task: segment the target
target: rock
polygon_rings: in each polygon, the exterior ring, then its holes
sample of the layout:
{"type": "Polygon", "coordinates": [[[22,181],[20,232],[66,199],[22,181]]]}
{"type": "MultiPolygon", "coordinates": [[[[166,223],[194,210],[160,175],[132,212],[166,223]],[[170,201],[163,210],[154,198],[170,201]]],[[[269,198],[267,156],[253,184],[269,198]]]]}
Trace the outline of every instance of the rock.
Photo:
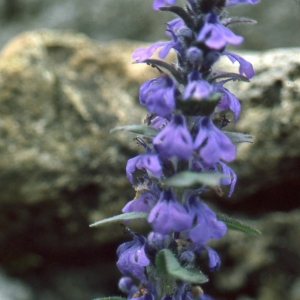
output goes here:
{"type": "MultiPolygon", "coordinates": [[[[279,300],[284,299],[295,300],[299,300],[300,265],[299,240],[297,237],[300,235],[300,211],[298,209],[287,213],[277,212],[267,214],[259,220],[251,221],[249,220],[244,222],[262,231],[262,236],[247,235],[233,231],[229,231],[224,238],[210,245],[216,246],[222,259],[221,271],[212,274],[212,282],[207,284],[207,289],[212,291],[211,293],[219,299],[234,299],[279,300]]],[[[206,292],[206,285],[203,286],[206,292]]]]}
{"type": "Polygon", "coordinates": [[[133,140],[134,136],[129,134],[110,134],[109,130],[117,126],[138,123],[144,118],[145,111],[136,104],[139,84],[152,69],[144,65],[131,65],[131,52],[136,47],[133,43],[120,42],[109,45],[101,46],[82,35],[68,32],[39,31],[25,33],[11,41],[3,50],[0,57],[0,169],[0,187],[2,192],[0,196],[0,240],[1,244],[0,257],[11,257],[12,253],[23,257],[24,248],[35,257],[33,265],[42,260],[43,253],[66,253],[70,250],[83,249],[113,240],[122,234],[122,229],[112,231],[104,229],[93,230],[88,227],[92,222],[118,213],[124,204],[133,197],[134,193],[125,175],[126,160],[138,154],[138,149],[133,140]]]}
{"type": "MultiPolygon", "coordinates": [[[[298,206],[299,197],[298,184],[300,177],[299,169],[300,165],[300,152],[299,148],[300,134],[300,123],[299,119],[300,107],[300,50],[296,48],[265,51],[267,52],[241,55],[252,62],[257,74],[252,78],[250,83],[236,82],[228,84],[229,90],[241,100],[242,106],[242,113],[239,120],[233,129],[242,132],[250,133],[254,138],[254,144],[243,144],[238,147],[237,160],[230,164],[239,177],[232,199],[237,204],[227,205],[228,211],[233,210],[243,211],[256,214],[273,210],[289,210],[298,206]]],[[[221,67],[228,67],[227,63],[221,67]]]]}

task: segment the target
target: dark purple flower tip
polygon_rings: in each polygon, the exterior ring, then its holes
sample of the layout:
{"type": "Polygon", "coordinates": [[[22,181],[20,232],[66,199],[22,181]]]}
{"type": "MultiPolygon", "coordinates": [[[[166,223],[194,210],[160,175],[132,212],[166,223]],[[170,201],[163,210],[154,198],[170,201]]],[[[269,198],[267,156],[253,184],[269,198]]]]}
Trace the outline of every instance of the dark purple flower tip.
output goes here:
{"type": "Polygon", "coordinates": [[[197,70],[193,70],[188,76],[188,83],[185,89],[183,98],[186,100],[190,98],[200,99],[204,99],[208,97],[210,97],[209,96],[213,90],[212,86],[205,80],[202,77],[199,71],[197,70]]]}
{"type": "Polygon", "coordinates": [[[216,163],[221,159],[226,161],[230,161],[234,159],[236,155],[236,148],[227,136],[214,125],[209,117],[201,117],[199,124],[199,130],[194,142],[194,148],[195,150],[199,149],[199,153],[204,161],[208,164],[212,165],[216,163]]]}
{"type": "Polygon", "coordinates": [[[121,291],[129,296],[134,294],[138,289],[136,285],[134,285],[132,278],[128,277],[122,277],[119,281],[118,286],[121,291]]]}
{"type": "Polygon", "coordinates": [[[154,206],[157,199],[156,198],[153,194],[147,191],[145,192],[143,192],[139,197],[132,200],[127,203],[122,210],[123,213],[134,212],[142,212],[149,213],[150,211],[154,206]]]}
{"type": "Polygon", "coordinates": [[[219,270],[221,264],[221,260],[219,256],[215,250],[207,246],[203,247],[206,249],[208,253],[209,263],[209,267],[211,272],[213,272],[219,270]]]}
{"type": "Polygon", "coordinates": [[[227,176],[230,176],[230,178],[225,178],[221,179],[221,184],[225,185],[229,185],[231,184],[229,193],[228,197],[230,197],[233,193],[235,185],[237,180],[237,176],[235,172],[228,166],[222,162],[219,162],[220,165],[222,169],[222,173],[227,176]]]}
{"type": "Polygon", "coordinates": [[[166,190],[161,193],[161,196],[157,203],[151,211],[148,217],[148,222],[152,224],[154,231],[165,235],[170,233],[174,231],[179,232],[190,228],[191,226],[192,220],[186,210],[178,201],[175,197],[174,193],[170,190],[166,190]]]}
{"type": "Polygon", "coordinates": [[[231,61],[233,63],[235,63],[237,61],[240,65],[239,69],[239,73],[242,75],[244,75],[248,78],[251,79],[255,74],[252,64],[240,56],[234,53],[226,51],[222,51],[224,52],[222,54],[227,56],[231,61]]]}
{"type": "Polygon", "coordinates": [[[222,97],[218,105],[218,108],[221,110],[225,110],[230,109],[234,114],[235,115],[234,122],[237,122],[238,118],[240,113],[241,107],[239,100],[227,89],[223,87],[223,83],[222,82],[215,84],[215,91],[218,92],[222,93],[222,97]]]}
{"type": "Polygon", "coordinates": [[[139,98],[140,102],[143,106],[146,106],[149,112],[156,114],[163,117],[171,113],[171,112],[175,106],[175,95],[179,92],[176,86],[175,82],[172,78],[165,74],[158,78],[152,79],[147,81],[141,85],[140,90],[139,98]]]}
{"type": "Polygon", "coordinates": [[[186,53],[186,57],[190,64],[195,68],[196,68],[202,64],[203,57],[203,53],[199,48],[195,47],[191,47],[187,49],[186,53]]]}
{"type": "Polygon", "coordinates": [[[135,172],[136,168],[139,169],[145,169],[150,172],[153,176],[158,178],[162,176],[162,170],[158,156],[155,154],[146,153],[148,154],[142,154],[128,160],[126,167],[126,171],[127,177],[132,184],[133,184],[133,175],[131,175],[135,172]]]}
{"type": "Polygon", "coordinates": [[[147,239],[148,239],[148,244],[153,247],[157,250],[161,250],[162,249],[167,248],[167,247],[170,243],[170,238],[168,235],[164,235],[156,232],[150,232],[147,239]]]}
{"type": "Polygon", "coordinates": [[[118,259],[117,264],[118,269],[125,275],[132,275],[139,279],[143,278],[144,272],[144,267],[150,264],[150,262],[146,255],[144,250],[146,239],[141,236],[133,235],[133,241],[123,243],[123,244],[118,247],[117,252],[118,259]]]}
{"type": "Polygon", "coordinates": [[[189,236],[191,240],[195,243],[199,245],[204,245],[210,238],[218,239],[224,236],[226,232],[227,228],[225,224],[217,219],[216,214],[196,196],[194,194],[188,198],[186,205],[189,213],[192,219],[195,220],[196,218],[196,224],[189,232],[189,236]]]}
{"type": "Polygon", "coordinates": [[[176,0],[154,0],[153,5],[153,9],[158,10],[159,10],[159,8],[166,5],[166,4],[170,4],[171,5],[175,4],[176,0]]]}
{"type": "Polygon", "coordinates": [[[227,8],[229,6],[230,6],[242,4],[255,4],[259,2],[259,0],[227,0],[226,3],[227,8]]]}
{"type": "Polygon", "coordinates": [[[193,143],[192,138],[188,129],[186,123],[184,116],[180,115],[175,115],[167,126],[161,130],[153,140],[153,144],[156,150],[160,155],[168,157],[176,156],[182,159],[189,159],[193,151],[193,143]]]}
{"type": "Polygon", "coordinates": [[[193,262],[195,259],[195,255],[193,251],[187,250],[183,252],[182,252],[179,257],[181,262],[185,263],[184,264],[193,262]]]}
{"type": "Polygon", "coordinates": [[[203,27],[198,35],[197,40],[202,41],[210,48],[215,49],[220,49],[226,46],[227,43],[235,44],[239,44],[243,41],[243,37],[235,35],[233,32],[222,24],[221,24],[217,15],[213,13],[210,13],[206,15],[205,23],[203,27]]]}

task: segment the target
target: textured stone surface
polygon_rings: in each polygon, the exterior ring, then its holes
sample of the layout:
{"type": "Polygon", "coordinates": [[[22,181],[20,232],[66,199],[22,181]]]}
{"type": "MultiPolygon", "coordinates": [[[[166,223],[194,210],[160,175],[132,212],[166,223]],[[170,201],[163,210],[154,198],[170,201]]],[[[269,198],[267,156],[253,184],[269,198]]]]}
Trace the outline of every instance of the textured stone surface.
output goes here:
{"type": "Polygon", "coordinates": [[[254,136],[254,144],[248,145],[239,145],[237,160],[231,164],[236,171],[239,179],[232,200],[238,202],[244,202],[239,206],[234,208],[254,213],[259,213],[271,210],[288,210],[299,205],[299,185],[300,175],[299,171],[300,163],[300,152],[299,148],[300,136],[300,57],[300,49],[296,48],[292,49],[279,49],[245,55],[247,59],[253,63],[256,71],[256,76],[252,78],[250,83],[233,83],[229,84],[231,91],[242,101],[242,113],[235,129],[242,132],[248,132],[254,136]]]}
{"type": "Polygon", "coordinates": [[[217,247],[222,259],[221,271],[215,273],[211,283],[207,283],[207,288],[215,292],[217,289],[219,296],[217,299],[227,299],[279,300],[284,299],[295,300],[299,300],[300,264],[300,251],[299,253],[300,242],[298,238],[300,235],[300,209],[287,213],[277,212],[268,214],[255,221],[244,221],[262,231],[263,235],[259,236],[245,235],[239,232],[229,231],[226,236],[217,243],[217,247]]]}
{"type": "MultiPolygon", "coordinates": [[[[138,90],[138,81],[143,79],[146,66],[131,65],[130,55],[134,45],[122,42],[104,46],[99,46],[82,35],[63,32],[40,31],[21,35],[6,46],[0,57],[0,154],[0,187],[2,192],[0,196],[0,241],[2,245],[0,252],[21,251],[25,248],[35,248],[42,252],[46,251],[62,252],[86,247],[92,244],[114,239],[114,232],[103,230],[89,230],[88,225],[92,222],[119,211],[123,204],[134,194],[126,178],[124,169],[128,158],[136,154],[138,150],[130,134],[109,134],[109,130],[119,125],[140,123],[145,112],[134,103],[138,90]]],[[[123,230],[117,230],[120,236],[123,230]]]]}

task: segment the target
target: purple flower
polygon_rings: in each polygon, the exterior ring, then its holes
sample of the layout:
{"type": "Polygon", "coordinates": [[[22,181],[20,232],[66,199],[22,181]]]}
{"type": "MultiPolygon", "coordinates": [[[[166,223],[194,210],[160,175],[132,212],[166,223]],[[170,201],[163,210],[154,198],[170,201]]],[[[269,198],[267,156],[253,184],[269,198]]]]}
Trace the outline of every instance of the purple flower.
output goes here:
{"type": "Polygon", "coordinates": [[[162,117],[158,116],[157,116],[152,119],[151,120],[149,126],[150,124],[152,128],[160,130],[168,124],[169,122],[168,120],[162,117]]]}
{"type": "Polygon", "coordinates": [[[136,169],[136,168],[141,169],[145,169],[150,172],[153,176],[158,178],[162,176],[162,170],[158,156],[158,155],[150,153],[145,153],[147,154],[142,154],[128,160],[126,167],[126,173],[129,180],[133,185],[133,177],[132,175],[136,169]]]}
{"type": "Polygon", "coordinates": [[[203,54],[201,50],[199,48],[195,47],[191,47],[187,49],[186,53],[186,57],[188,61],[191,65],[194,68],[198,68],[199,65],[201,65],[203,58],[203,54]]]}
{"type": "Polygon", "coordinates": [[[171,4],[171,5],[175,4],[176,0],[154,0],[153,7],[153,9],[158,10],[160,10],[158,9],[162,6],[165,6],[167,4],[171,4]]]}
{"type": "Polygon", "coordinates": [[[201,99],[207,98],[211,93],[213,90],[212,86],[206,81],[207,80],[202,79],[201,73],[197,70],[193,70],[188,76],[188,83],[185,89],[183,98],[186,100],[190,98],[201,99]]]}
{"type": "Polygon", "coordinates": [[[132,58],[136,61],[138,62],[142,62],[150,58],[155,52],[159,47],[163,47],[159,53],[159,57],[162,59],[164,59],[167,54],[168,54],[172,47],[173,46],[169,43],[171,42],[160,41],[162,42],[157,42],[146,48],[144,47],[140,47],[134,50],[132,54],[132,58]]]}
{"type": "Polygon", "coordinates": [[[188,129],[186,123],[184,116],[180,115],[174,115],[172,119],[168,125],[160,131],[157,135],[153,140],[153,144],[157,152],[161,155],[169,157],[176,156],[182,159],[189,159],[193,151],[193,143],[192,138],[188,129]]]}
{"type": "Polygon", "coordinates": [[[117,250],[118,261],[117,262],[117,266],[121,272],[125,275],[132,275],[139,279],[143,278],[144,272],[144,267],[150,264],[150,262],[146,255],[144,250],[146,239],[142,236],[133,235],[133,241],[126,242],[119,246],[117,250]]]}
{"type": "Polygon", "coordinates": [[[209,263],[209,267],[211,272],[216,271],[220,268],[221,262],[221,260],[219,256],[215,250],[207,246],[204,246],[208,253],[209,263]]]}
{"type": "Polygon", "coordinates": [[[189,236],[191,240],[199,246],[203,245],[212,238],[217,239],[222,238],[225,234],[227,229],[226,224],[222,222],[217,220],[216,214],[196,196],[193,195],[188,198],[186,205],[189,213],[192,220],[196,220],[196,224],[189,232],[189,236]]]}
{"type": "Polygon", "coordinates": [[[149,213],[153,206],[154,206],[157,199],[156,198],[153,194],[148,191],[145,191],[147,192],[143,192],[137,199],[134,199],[130,201],[126,204],[122,210],[123,213],[134,212],[144,212],[149,213]]]}
{"type": "Polygon", "coordinates": [[[148,245],[156,249],[156,250],[160,250],[166,248],[167,248],[170,243],[170,238],[168,235],[164,235],[156,232],[150,232],[147,239],[148,239],[148,245]]]}
{"type": "Polygon", "coordinates": [[[235,173],[232,169],[222,162],[219,162],[220,165],[222,169],[222,173],[225,175],[230,176],[230,178],[225,178],[221,179],[221,183],[224,185],[228,185],[231,184],[231,185],[228,197],[230,197],[232,194],[234,190],[235,185],[237,180],[237,177],[235,173]]]}
{"type": "Polygon", "coordinates": [[[227,8],[229,6],[231,6],[241,4],[249,3],[250,4],[255,4],[259,2],[259,0],[227,0],[226,3],[227,8]]]}
{"type": "Polygon", "coordinates": [[[234,53],[226,51],[222,51],[224,52],[222,54],[227,56],[231,61],[233,63],[235,63],[236,60],[240,64],[239,71],[239,72],[241,75],[245,75],[247,78],[251,79],[255,74],[252,64],[240,56],[234,53]]]}
{"type": "Polygon", "coordinates": [[[236,155],[236,148],[227,136],[214,125],[209,117],[201,117],[199,124],[199,130],[194,142],[194,148],[195,150],[199,149],[199,153],[205,162],[210,165],[217,163],[221,159],[226,161],[230,161],[234,159],[236,155]]]}
{"type": "Polygon", "coordinates": [[[147,108],[150,113],[154,113],[158,115],[163,117],[169,114],[175,106],[175,95],[179,92],[175,84],[174,80],[170,77],[165,74],[158,78],[152,79],[147,81],[141,85],[140,90],[139,99],[141,104],[147,108]]]}
{"type": "Polygon", "coordinates": [[[166,23],[167,29],[166,34],[172,37],[172,41],[163,41],[157,42],[146,48],[142,47],[135,49],[132,55],[133,59],[138,62],[142,62],[150,58],[155,52],[158,48],[162,47],[158,54],[159,58],[164,59],[168,54],[172,48],[182,55],[184,50],[178,37],[176,32],[180,32],[181,31],[186,34],[186,29],[187,29],[184,25],[183,21],[178,18],[166,23]]]}
{"type": "Polygon", "coordinates": [[[121,291],[126,294],[130,296],[129,297],[133,296],[137,291],[138,289],[136,285],[134,285],[132,278],[123,276],[119,281],[118,286],[121,291]]]}
{"type": "Polygon", "coordinates": [[[148,222],[151,223],[155,231],[161,234],[168,234],[174,231],[179,232],[190,228],[191,226],[192,220],[184,207],[180,204],[171,190],[167,190],[162,192],[160,198],[157,203],[151,211],[148,217],[148,222]]]}
{"type": "Polygon", "coordinates": [[[226,82],[218,82],[215,86],[215,91],[218,92],[222,93],[222,97],[218,105],[218,108],[221,110],[225,110],[229,109],[234,113],[235,117],[234,121],[237,122],[237,120],[239,116],[241,108],[241,106],[239,100],[227,89],[223,87],[223,84],[226,82]]]}
{"type": "Polygon", "coordinates": [[[205,23],[203,27],[198,35],[197,40],[202,41],[210,48],[215,49],[220,49],[226,46],[227,43],[235,44],[239,44],[243,41],[243,37],[235,35],[233,32],[222,24],[221,24],[217,15],[213,13],[206,14],[205,23]]]}

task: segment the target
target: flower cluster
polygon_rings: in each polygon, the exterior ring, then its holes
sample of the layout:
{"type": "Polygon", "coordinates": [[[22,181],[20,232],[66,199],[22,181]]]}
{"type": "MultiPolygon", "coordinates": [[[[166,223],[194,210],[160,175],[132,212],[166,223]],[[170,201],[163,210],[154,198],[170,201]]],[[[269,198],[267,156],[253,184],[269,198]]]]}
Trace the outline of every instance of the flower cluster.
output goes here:
{"type": "Polygon", "coordinates": [[[130,159],[126,167],[127,177],[137,191],[136,197],[123,208],[123,214],[143,213],[154,230],[146,237],[130,232],[133,240],[122,244],[117,251],[118,259],[117,266],[124,276],[119,283],[119,288],[128,295],[128,299],[145,299],[182,300],[195,298],[195,288],[200,299],[211,299],[200,289],[200,284],[208,280],[200,271],[195,259],[204,251],[208,253],[208,263],[211,271],[217,270],[221,262],[217,252],[205,244],[211,239],[218,239],[224,236],[227,229],[226,225],[201,198],[201,194],[212,186],[215,191],[222,193],[220,185],[230,185],[229,197],[233,192],[236,181],[236,173],[226,164],[236,158],[236,149],[234,135],[222,130],[229,122],[225,114],[229,111],[233,112],[235,122],[238,120],[241,106],[239,101],[224,85],[229,81],[243,80],[248,81],[255,74],[252,65],[237,54],[225,51],[227,44],[240,44],[244,38],[235,34],[228,27],[232,22],[252,22],[246,18],[226,18],[225,7],[246,3],[255,4],[259,0],[189,0],[185,8],[174,5],[177,0],[154,0],[153,9],[172,12],[178,17],[166,24],[166,33],[171,39],[166,42],[158,42],[146,48],[138,48],[133,52],[132,57],[136,63],[147,63],[157,69],[158,77],[147,81],[140,86],[139,101],[149,112],[144,126],[151,129],[140,135],[136,140],[139,145],[145,148],[145,153],[130,159]],[[230,61],[239,63],[239,73],[230,73],[214,69],[214,65],[221,56],[227,56],[230,61]],[[176,56],[176,63],[170,64],[162,60],[172,51],[176,56]],[[151,58],[157,52],[159,59],[151,58]],[[216,184],[210,184],[209,178],[213,180],[216,184]]]}

